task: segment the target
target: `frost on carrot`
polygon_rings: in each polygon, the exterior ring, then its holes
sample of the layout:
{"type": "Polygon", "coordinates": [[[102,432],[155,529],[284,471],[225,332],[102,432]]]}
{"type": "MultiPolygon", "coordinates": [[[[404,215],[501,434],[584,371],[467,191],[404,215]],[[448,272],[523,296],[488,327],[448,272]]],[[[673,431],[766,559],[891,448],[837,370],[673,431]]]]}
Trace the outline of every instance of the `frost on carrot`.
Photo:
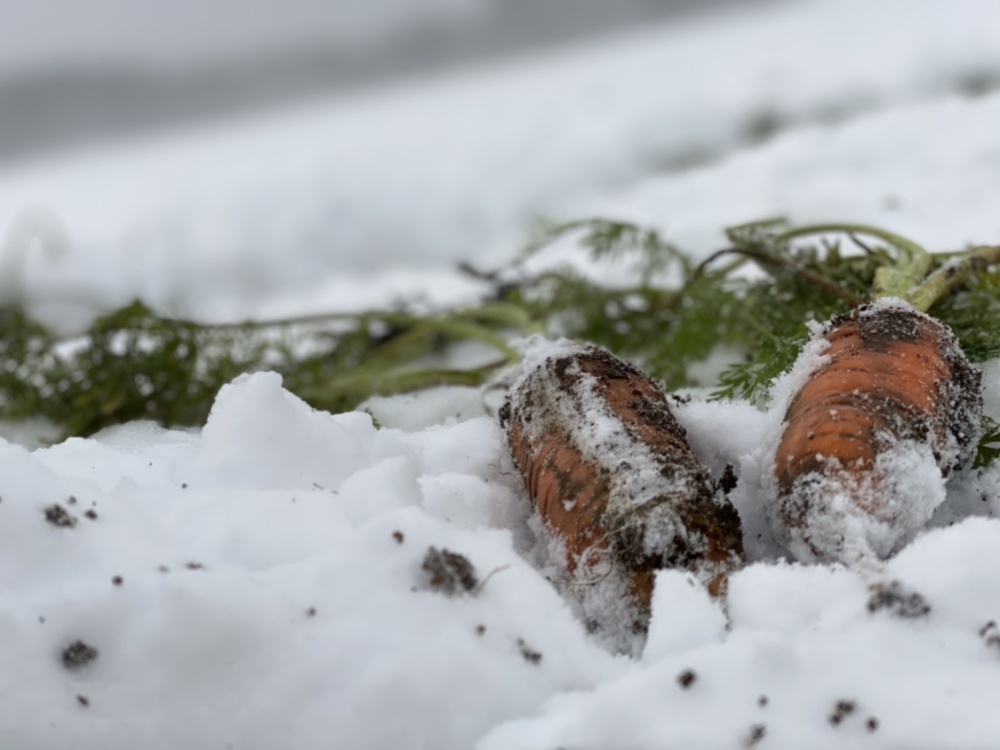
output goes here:
{"type": "Polygon", "coordinates": [[[663,392],[651,378],[601,348],[535,339],[527,346],[520,376],[501,415],[515,462],[522,473],[528,493],[551,537],[558,543],[569,583],[591,626],[618,640],[646,630],[655,572],[663,567],[689,570],[715,594],[723,588],[726,575],[743,563],[741,520],[710,474],[691,450],[663,392]]]}
{"type": "Polygon", "coordinates": [[[872,556],[886,557],[911,539],[944,499],[943,477],[970,463],[975,454],[982,415],[981,374],[969,364],[951,330],[901,300],[887,298],[830,321],[806,350],[786,380],[789,392],[782,434],[774,454],[774,486],[768,512],[776,535],[798,560],[854,563],[872,556]]]}

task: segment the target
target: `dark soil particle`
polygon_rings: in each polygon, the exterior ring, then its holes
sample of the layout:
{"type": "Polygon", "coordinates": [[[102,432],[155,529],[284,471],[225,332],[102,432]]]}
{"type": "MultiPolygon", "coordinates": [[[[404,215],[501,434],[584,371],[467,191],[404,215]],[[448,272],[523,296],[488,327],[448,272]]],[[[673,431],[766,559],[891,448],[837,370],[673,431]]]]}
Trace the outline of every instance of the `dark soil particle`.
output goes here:
{"type": "Polygon", "coordinates": [[[205,566],[201,563],[196,561],[190,561],[184,566],[189,570],[205,570],[205,566]]]}
{"type": "Polygon", "coordinates": [[[767,731],[766,724],[753,724],[750,729],[744,744],[745,748],[752,748],[762,741],[766,735],[767,731]]]}
{"type": "Polygon", "coordinates": [[[765,695],[761,695],[758,699],[758,705],[762,708],[766,707],[769,702],[769,698],[765,695]]]}
{"type": "Polygon", "coordinates": [[[98,516],[97,512],[92,509],[88,509],[84,514],[85,517],[90,520],[97,520],[98,516]]]}
{"type": "Polygon", "coordinates": [[[124,581],[123,576],[117,575],[112,578],[112,582],[114,586],[122,586],[124,581]]]}
{"type": "Polygon", "coordinates": [[[69,505],[73,505],[77,504],[77,498],[74,496],[69,496],[67,502],[69,505]]]}
{"type": "Polygon", "coordinates": [[[475,631],[478,636],[481,636],[485,634],[486,630],[486,626],[482,624],[478,624],[476,627],[475,631]]]}
{"type": "Polygon", "coordinates": [[[63,665],[66,669],[73,670],[78,669],[92,662],[98,657],[99,653],[97,649],[80,640],[76,640],[63,651],[61,657],[63,665]]]}
{"type": "Polygon", "coordinates": [[[539,664],[543,658],[543,654],[530,648],[523,639],[518,639],[517,644],[522,657],[528,662],[532,664],[539,664]]]}
{"type": "Polygon", "coordinates": [[[929,615],[931,608],[925,598],[919,593],[906,590],[897,580],[887,585],[880,586],[874,590],[867,603],[867,609],[871,614],[886,609],[890,615],[904,619],[916,619],[929,615]]]}
{"type": "Polygon", "coordinates": [[[738,483],[738,478],[732,465],[727,463],[719,479],[718,484],[724,495],[730,494],[736,487],[738,483]]]}
{"type": "Polygon", "coordinates": [[[392,532],[392,538],[399,544],[403,544],[405,537],[402,531],[397,530],[392,532]]]}
{"type": "Polygon", "coordinates": [[[89,707],[90,703],[89,699],[83,695],[76,695],[76,699],[79,704],[84,707],[89,707]]]}
{"type": "Polygon", "coordinates": [[[696,681],[697,677],[696,673],[692,670],[688,669],[680,673],[677,677],[677,681],[681,688],[687,690],[696,681]]]}
{"type": "Polygon", "coordinates": [[[508,399],[500,408],[497,414],[499,423],[502,428],[506,429],[510,421],[511,413],[511,406],[508,399]]]}
{"type": "Polygon", "coordinates": [[[828,718],[831,725],[838,726],[846,718],[856,710],[856,703],[852,700],[840,700],[835,704],[834,709],[828,718]]]}
{"type": "Polygon", "coordinates": [[[317,611],[316,607],[309,607],[306,611],[306,616],[311,618],[316,616],[317,612],[317,611]]]}
{"type": "Polygon", "coordinates": [[[430,575],[428,583],[431,589],[449,596],[473,592],[477,589],[478,581],[474,567],[468,559],[464,556],[446,549],[439,550],[431,545],[425,554],[422,564],[422,569],[430,575]]]}
{"type": "Polygon", "coordinates": [[[49,523],[57,527],[64,528],[73,528],[78,520],[59,504],[54,504],[44,509],[45,520],[49,523]]]}
{"type": "Polygon", "coordinates": [[[869,717],[866,722],[866,726],[867,730],[871,733],[875,732],[879,727],[879,722],[877,718],[873,717],[869,717]]]}
{"type": "Polygon", "coordinates": [[[979,635],[988,647],[996,649],[1000,649],[1000,629],[995,621],[989,620],[979,631],[979,635]]]}

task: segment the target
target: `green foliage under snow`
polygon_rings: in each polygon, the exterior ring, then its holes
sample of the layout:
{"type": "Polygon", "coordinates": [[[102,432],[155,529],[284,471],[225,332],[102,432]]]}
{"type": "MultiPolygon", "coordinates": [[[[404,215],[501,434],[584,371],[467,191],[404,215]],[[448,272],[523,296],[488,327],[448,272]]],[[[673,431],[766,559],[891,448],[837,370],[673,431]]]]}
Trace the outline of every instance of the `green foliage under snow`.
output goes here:
{"type": "MultiPolygon", "coordinates": [[[[536,331],[599,343],[661,379],[668,389],[707,385],[715,398],[743,398],[762,404],[771,381],[791,365],[808,335],[807,322],[827,320],[868,299],[879,269],[895,264],[908,243],[879,229],[849,226],[798,231],[777,220],[727,229],[728,245],[699,266],[655,231],[602,218],[543,226],[522,259],[490,274],[466,268],[489,286],[480,305],[427,313],[401,309],[214,326],[161,316],[138,301],[97,320],[83,336],[62,340],[17,309],[0,310],[0,418],[44,417],[61,426],[66,435],[85,435],[112,424],[148,418],[169,426],[203,424],[218,388],[241,372],[268,368],[282,373],[286,387],[316,407],[332,411],[349,410],[371,395],[397,393],[439,384],[482,384],[518,358],[510,340],[536,331]],[[602,262],[631,264],[633,282],[623,286],[603,286],[570,267],[531,272],[526,259],[566,236],[602,262]],[[495,350],[495,356],[474,369],[451,368],[447,355],[457,343],[472,340],[495,350]],[[710,382],[699,382],[707,370],[698,364],[722,351],[730,363],[710,382]]],[[[953,328],[971,360],[980,362],[1000,356],[1000,271],[983,260],[928,311],[953,328]]],[[[987,423],[980,453],[981,464],[1000,455],[1000,427],[987,423]]],[[[931,270],[963,254],[955,252],[932,255],[931,270]]]]}

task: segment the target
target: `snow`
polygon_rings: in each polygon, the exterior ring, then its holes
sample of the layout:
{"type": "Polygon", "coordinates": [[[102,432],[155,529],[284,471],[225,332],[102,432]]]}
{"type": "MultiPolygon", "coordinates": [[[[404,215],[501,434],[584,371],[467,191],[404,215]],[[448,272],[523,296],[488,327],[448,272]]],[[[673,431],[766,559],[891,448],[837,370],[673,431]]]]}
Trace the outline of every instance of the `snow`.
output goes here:
{"type": "Polygon", "coordinates": [[[995,578],[984,572],[998,561],[999,526],[994,522],[975,518],[951,529],[928,533],[889,563],[889,573],[919,587],[933,605],[928,616],[908,620],[868,608],[871,597],[857,577],[836,566],[755,565],[732,577],[727,605],[731,629],[725,638],[640,664],[596,690],[565,695],[549,702],[540,716],[508,722],[488,735],[479,748],[624,747],[634,748],[747,746],[753,726],[766,727],[760,747],[990,747],[997,736],[997,721],[989,706],[1000,685],[996,647],[980,635],[1000,594],[995,578]],[[677,678],[688,669],[697,677],[686,690],[677,678]]]}
{"type": "Polygon", "coordinates": [[[499,428],[488,417],[414,434],[375,429],[365,414],[322,415],[281,389],[277,375],[264,373],[242,378],[224,389],[202,433],[165,431],[141,422],[30,454],[14,446],[3,447],[1,493],[4,689],[11,699],[0,720],[0,735],[10,747],[316,747],[317,739],[337,747],[466,747],[497,722],[521,715],[560,690],[590,687],[623,667],[591,641],[554,590],[514,549],[512,529],[526,526],[526,506],[502,457],[499,428]],[[434,590],[420,565],[431,546],[456,552],[470,560],[482,584],[476,592],[451,598],[434,590]],[[93,662],[70,670],[61,655],[77,639],[98,651],[93,662]],[[64,528],[47,521],[44,509],[59,505],[75,523],[64,528]],[[524,652],[542,654],[535,663],[524,652]]]}
{"type": "MultiPolygon", "coordinates": [[[[539,541],[496,420],[484,415],[408,432],[373,425],[366,413],[320,414],[281,388],[277,375],[244,376],[222,390],[204,431],[174,431],[139,422],[32,452],[6,444],[0,454],[0,566],[3,679],[9,710],[0,715],[0,736],[13,747],[425,747],[538,748],[558,746],[705,747],[737,743],[762,722],[774,747],[839,747],[848,738],[867,738],[873,747],[925,743],[984,748],[999,730],[989,703],[1000,685],[996,647],[978,632],[997,618],[1000,524],[977,517],[925,533],[886,565],[885,576],[926,597],[932,612],[915,620],[867,610],[871,595],[860,576],[841,567],[789,564],[773,549],[753,552],[751,565],[732,577],[724,609],[679,570],[658,573],[649,640],[641,658],[613,657],[591,637],[533,560],[539,541]],[[450,596],[435,590],[422,566],[430,547],[465,556],[481,583],[479,590],[450,596]],[[77,639],[97,650],[96,660],[72,670],[62,666],[63,654],[77,639]],[[69,529],[46,522],[45,509],[58,504],[77,522],[69,529]],[[835,727],[828,720],[838,701],[854,701],[858,708],[835,727]],[[686,691],[676,681],[686,669],[697,675],[686,691]]],[[[691,403],[677,410],[711,465],[741,457],[743,466],[761,455],[759,435],[767,417],[746,404],[691,403]],[[709,437],[722,417],[729,425],[713,443],[709,437]]],[[[749,536],[764,514],[743,471],[734,495],[749,536]]],[[[999,507],[994,469],[989,509],[999,507]]],[[[420,410],[420,403],[401,400],[397,410],[420,410]]]]}
{"type": "MultiPolygon", "coordinates": [[[[689,748],[996,747],[1000,732],[995,696],[1000,694],[1000,468],[954,473],[934,514],[912,541],[875,571],[796,563],[772,535],[765,508],[769,447],[781,425],[780,391],[767,411],[743,402],[688,401],[675,409],[694,449],[716,478],[731,463],[740,479],[729,498],[741,516],[748,565],[730,577],[726,598],[714,601],[682,571],[658,572],[646,647],[633,657],[615,656],[593,637],[550,579],[556,572],[495,418],[496,390],[450,389],[368,401],[363,412],[319,413],[282,389],[279,376],[258,372],[224,387],[203,430],[169,430],[139,422],[32,450],[0,440],[0,746],[18,748],[414,748],[498,750],[572,748],[689,748]]],[[[816,0],[730,14],[525,62],[193,131],[5,168],[0,175],[2,259],[23,267],[1,280],[5,302],[26,298],[32,310],[63,330],[76,330],[95,314],[138,295],[166,310],[211,319],[358,309],[417,295],[432,306],[476,297],[482,287],[450,270],[458,258],[489,266],[510,258],[535,213],[572,218],[598,213],[651,224],[697,254],[719,248],[724,225],[771,215],[878,223],[940,250],[1000,241],[1000,95],[963,96],[962,87],[1000,72],[1000,6],[987,0],[816,0]],[[785,129],[766,142],[748,137],[766,114],[785,129]]],[[[986,413],[1000,418],[1000,363],[983,366],[986,413]]],[[[44,427],[5,425],[3,434],[29,444],[44,427]]],[[[925,460],[908,477],[920,484],[925,460]]]]}

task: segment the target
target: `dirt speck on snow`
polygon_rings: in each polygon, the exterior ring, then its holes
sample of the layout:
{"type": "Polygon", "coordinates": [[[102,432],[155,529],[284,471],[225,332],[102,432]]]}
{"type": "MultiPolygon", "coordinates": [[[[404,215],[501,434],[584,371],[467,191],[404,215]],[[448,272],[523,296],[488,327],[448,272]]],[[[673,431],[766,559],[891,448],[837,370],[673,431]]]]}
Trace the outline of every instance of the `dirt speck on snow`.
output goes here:
{"type": "Polygon", "coordinates": [[[431,545],[423,558],[422,568],[429,576],[428,584],[431,589],[449,596],[473,592],[477,589],[478,581],[474,567],[465,556],[446,549],[439,550],[431,545]]]}
{"type": "Polygon", "coordinates": [[[762,723],[758,723],[751,726],[747,736],[744,741],[743,745],[747,748],[752,748],[758,745],[763,740],[766,735],[767,731],[766,725],[762,723]]]}
{"type": "Polygon", "coordinates": [[[73,670],[78,669],[96,660],[99,654],[98,650],[83,641],[78,639],[69,645],[62,653],[61,657],[63,665],[66,669],[73,670]]]}
{"type": "Polygon", "coordinates": [[[924,597],[917,592],[906,590],[897,580],[888,584],[875,587],[868,601],[867,606],[869,612],[874,613],[886,609],[890,615],[904,619],[915,619],[927,616],[931,612],[931,607],[924,597]]]}
{"type": "Polygon", "coordinates": [[[543,658],[543,654],[529,647],[523,639],[518,639],[517,644],[520,652],[523,658],[530,663],[538,665],[543,658]]]}
{"type": "Polygon", "coordinates": [[[47,522],[57,527],[64,528],[73,528],[77,523],[77,519],[73,516],[61,505],[57,503],[45,508],[44,513],[47,522]]]}
{"type": "Polygon", "coordinates": [[[835,705],[833,711],[828,718],[831,725],[838,726],[846,718],[856,710],[856,703],[852,700],[839,700],[835,705]]]}

